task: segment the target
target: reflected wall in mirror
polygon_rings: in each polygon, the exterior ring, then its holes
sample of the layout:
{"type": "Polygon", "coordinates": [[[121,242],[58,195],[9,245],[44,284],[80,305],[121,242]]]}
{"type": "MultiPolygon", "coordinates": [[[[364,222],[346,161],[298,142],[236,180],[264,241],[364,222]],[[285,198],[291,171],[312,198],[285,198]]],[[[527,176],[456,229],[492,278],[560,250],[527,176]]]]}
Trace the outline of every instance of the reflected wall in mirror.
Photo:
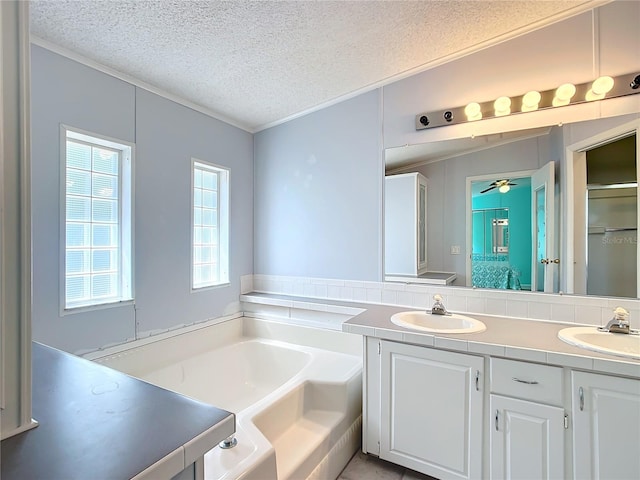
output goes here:
{"type": "MultiPolygon", "coordinates": [[[[457,286],[479,286],[472,272],[479,244],[474,234],[476,228],[472,222],[473,211],[508,207],[508,246],[506,252],[490,252],[497,257],[484,257],[484,262],[503,262],[509,273],[496,288],[513,288],[623,297],[638,297],[638,245],[635,230],[622,230],[597,233],[587,225],[587,211],[596,216],[597,207],[588,204],[587,187],[587,172],[593,178],[595,167],[587,165],[587,153],[591,158],[593,149],[623,138],[633,138],[632,159],[621,163],[619,153],[608,153],[602,163],[609,176],[601,181],[606,186],[622,183],[613,173],[622,167],[637,182],[638,171],[635,167],[638,157],[637,132],[640,128],[640,113],[478,137],[457,139],[394,148],[385,150],[386,175],[418,171],[430,181],[427,202],[427,270],[455,273],[457,286]],[[553,218],[546,223],[530,216],[536,212],[536,193],[529,182],[529,175],[549,164],[557,181],[546,186],[553,203],[553,218]],[[497,203],[476,204],[475,195],[467,191],[467,183],[476,194],[494,184],[496,188],[484,193],[499,196],[499,180],[510,180],[513,184],[497,203]],[[519,189],[528,190],[528,213],[515,213],[513,205],[505,203],[510,195],[516,196],[519,189]],[[609,249],[605,256],[593,246],[595,235],[601,235],[598,246],[609,249]],[[521,248],[534,250],[521,255],[530,257],[530,262],[518,258],[516,251],[521,248]],[[635,268],[623,273],[616,261],[635,268]],[[546,245],[540,244],[540,225],[543,229],[546,245]]],[[[638,221],[638,194],[636,186],[625,186],[636,190],[626,190],[625,200],[607,201],[613,205],[607,212],[599,214],[599,223],[604,217],[611,222],[593,227],[636,229],[638,221]],[[617,221],[611,211],[620,212],[622,208],[628,210],[627,220],[617,221]],[[633,217],[636,223],[626,221],[633,217]]]]}

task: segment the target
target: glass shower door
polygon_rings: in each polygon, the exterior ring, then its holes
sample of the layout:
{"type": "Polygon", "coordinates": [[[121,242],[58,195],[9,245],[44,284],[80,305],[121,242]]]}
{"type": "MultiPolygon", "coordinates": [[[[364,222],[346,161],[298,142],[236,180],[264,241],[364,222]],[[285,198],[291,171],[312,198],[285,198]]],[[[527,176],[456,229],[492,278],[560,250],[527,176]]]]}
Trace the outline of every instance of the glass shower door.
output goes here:
{"type": "Polygon", "coordinates": [[[637,294],[637,187],[621,188],[622,185],[605,187],[588,187],[587,209],[588,213],[587,258],[587,294],[592,295],[636,298],[637,294]]]}

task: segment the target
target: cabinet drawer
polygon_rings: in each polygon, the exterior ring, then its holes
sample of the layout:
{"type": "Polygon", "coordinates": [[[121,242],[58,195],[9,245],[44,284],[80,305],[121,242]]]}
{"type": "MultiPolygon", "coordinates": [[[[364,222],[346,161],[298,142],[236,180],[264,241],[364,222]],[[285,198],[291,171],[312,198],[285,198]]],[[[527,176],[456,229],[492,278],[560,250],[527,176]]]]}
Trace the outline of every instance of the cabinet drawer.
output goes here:
{"type": "Polygon", "coordinates": [[[513,397],[520,398],[532,401],[562,406],[562,368],[553,366],[534,364],[526,362],[492,358],[490,364],[490,392],[513,397]]]}

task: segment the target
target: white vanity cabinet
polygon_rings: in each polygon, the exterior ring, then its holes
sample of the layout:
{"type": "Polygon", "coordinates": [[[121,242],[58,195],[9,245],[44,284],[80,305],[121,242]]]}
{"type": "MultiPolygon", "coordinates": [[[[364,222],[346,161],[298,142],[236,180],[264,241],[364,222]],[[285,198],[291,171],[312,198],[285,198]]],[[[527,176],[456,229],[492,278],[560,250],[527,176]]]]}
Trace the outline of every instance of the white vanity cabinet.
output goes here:
{"type": "Polygon", "coordinates": [[[573,422],[573,470],[575,479],[640,479],[640,379],[622,378],[598,374],[574,371],[571,375],[573,422]]]}
{"type": "Polygon", "coordinates": [[[475,356],[380,340],[380,458],[393,462],[441,479],[461,479],[480,478],[482,474],[483,373],[484,369],[484,357],[475,356]]]}
{"type": "Polygon", "coordinates": [[[562,385],[563,373],[562,368],[496,358],[491,358],[490,379],[491,389],[489,410],[490,478],[529,479],[563,479],[565,474],[564,453],[564,439],[566,423],[564,410],[562,406],[562,385]]]}
{"type": "Polygon", "coordinates": [[[640,377],[627,367],[632,378],[574,369],[570,367],[440,349],[436,346],[402,343],[401,339],[366,336],[365,345],[363,423],[363,451],[386,460],[441,479],[585,479],[617,480],[640,479],[640,377]]]}
{"type": "Polygon", "coordinates": [[[398,275],[417,276],[427,272],[427,226],[426,222],[427,202],[427,178],[418,173],[385,176],[385,275],[398,275]]]}

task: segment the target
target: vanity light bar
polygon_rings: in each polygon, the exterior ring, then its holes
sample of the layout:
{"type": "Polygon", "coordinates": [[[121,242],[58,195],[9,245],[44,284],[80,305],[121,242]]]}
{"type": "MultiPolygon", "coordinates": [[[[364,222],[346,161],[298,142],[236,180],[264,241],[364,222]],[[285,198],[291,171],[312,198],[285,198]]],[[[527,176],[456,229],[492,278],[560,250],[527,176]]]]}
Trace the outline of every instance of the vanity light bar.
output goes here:
{"type": "Polygon", "coordinates": [[[603,76],[593,81],[575,85],[568,83],[561,85],[555,89],[543,91],[530,91],[522,95],[511,97],[502,96],[494,100],[480,103],[472,102],[465,106],[431,112],[420,113],[416,115],[415,122],[416,130],[420,130],[480,120],[556,107],[570,105],[640,93],[640,74],[632,73],[615,77],[603,76]]]}

